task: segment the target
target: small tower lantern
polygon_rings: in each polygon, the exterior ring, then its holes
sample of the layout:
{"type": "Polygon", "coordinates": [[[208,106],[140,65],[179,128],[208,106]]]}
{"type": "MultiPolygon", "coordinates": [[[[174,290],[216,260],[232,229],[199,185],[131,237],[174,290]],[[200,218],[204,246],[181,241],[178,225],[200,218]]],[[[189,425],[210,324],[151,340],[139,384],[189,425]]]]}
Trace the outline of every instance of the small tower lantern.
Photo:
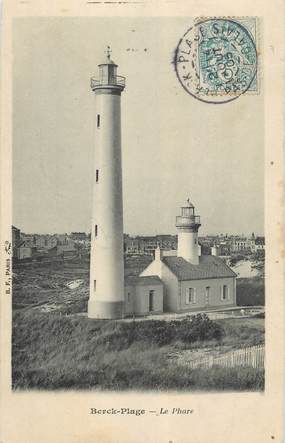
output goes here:
{"type": "Polygon", "coordinates": [[[185,204],[181,208],[181,215],[176,217],[176,225],[178,232],[178,243],[177,256],[183,258],[193,264],[199,264],[199,255],[198,234],[198,230],[201,225],[200,220],[200,216],[195,215],[195,208],[188,198],[185,204]]]}

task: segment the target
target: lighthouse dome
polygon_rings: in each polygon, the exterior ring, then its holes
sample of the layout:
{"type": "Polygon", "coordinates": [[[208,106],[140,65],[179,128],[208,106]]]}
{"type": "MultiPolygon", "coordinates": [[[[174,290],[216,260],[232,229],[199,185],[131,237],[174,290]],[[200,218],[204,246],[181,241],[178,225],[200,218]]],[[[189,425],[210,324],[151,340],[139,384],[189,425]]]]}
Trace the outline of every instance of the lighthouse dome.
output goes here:
{"type": "Polygon", "coordinates": [[[99,65],[99,66],[104,65],[113,65],[117,67],[116,63],[108,56],[106,56],[101,62],[99,65]]]}
{"type": "Polygon", "coordinates": [[[191,203],[189,198],[188,198],[184,206],[185,207],[190,208],[194,208],[194,205],[191,203]]]}
{"type": "Polygon", "coordinates": [[[110,46],[107,46],[107,50],[105,52],[106,55],[102,61],[98,66],[107,65],[114,65],[112,66],[117,67],[116,63],[110,58],[111,53],[111,49],[110,46]]]}

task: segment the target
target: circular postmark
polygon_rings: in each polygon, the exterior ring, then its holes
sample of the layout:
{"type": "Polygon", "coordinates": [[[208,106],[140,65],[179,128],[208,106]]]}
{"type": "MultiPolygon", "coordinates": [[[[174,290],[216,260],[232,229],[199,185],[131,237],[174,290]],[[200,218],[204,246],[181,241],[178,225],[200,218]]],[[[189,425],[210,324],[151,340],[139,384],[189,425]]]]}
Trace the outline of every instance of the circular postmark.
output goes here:
{"type": "Polygon", "coordinates": [[[248,91],[256,77],[257,67],[257,55],[256,46],[252,36],[248,30],[238,22],[230,19],[216,18],[210,18],[196,22],[184,35],[180,40],[175,52],[174,64],[177,76],[184,89],[192,96],[204,102],[217,104],[231,101],[248,91]]]}

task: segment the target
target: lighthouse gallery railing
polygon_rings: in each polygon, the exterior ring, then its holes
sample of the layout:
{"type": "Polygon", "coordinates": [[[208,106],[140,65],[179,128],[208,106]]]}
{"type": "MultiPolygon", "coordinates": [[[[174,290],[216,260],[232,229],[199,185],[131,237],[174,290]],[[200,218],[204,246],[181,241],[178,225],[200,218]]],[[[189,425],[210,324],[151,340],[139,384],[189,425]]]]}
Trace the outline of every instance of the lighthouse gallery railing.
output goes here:
{"type": "Polygon", "coordinates": [[[120,86],[125,87],[125,77],[117,75],[118,76],[113,76],[109,78],[106,77],[106,78],[99,79],[94,77],[91,77],[90,84],[92,89],[97,87],[100,86],[112,86],[110,85],[116,86],[120,86]]]}
{"type": "Polygon", "coordinates": [[[184,216],[177,216],[176,219],[176,225],[182,225],[196,224],[200,224],[200,216],[188,216],[190,217],[184,216]]]}

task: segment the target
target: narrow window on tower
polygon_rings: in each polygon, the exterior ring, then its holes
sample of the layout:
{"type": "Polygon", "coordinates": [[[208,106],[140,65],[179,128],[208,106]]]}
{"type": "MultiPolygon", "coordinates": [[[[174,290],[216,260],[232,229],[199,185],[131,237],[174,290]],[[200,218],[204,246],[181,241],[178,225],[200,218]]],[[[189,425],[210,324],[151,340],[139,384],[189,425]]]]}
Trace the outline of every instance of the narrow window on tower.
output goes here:
{"type": "Polygon", "coordinates": [[[95,228],[95,237],[97,237],[98,233],[98,226],[96,223],[95,228]]]}
{"type": "Polygon", "coordinates": [[[99,179],[99,171],[100,170],[96,169],[96,183],[98,183],[99,179]]]}
{"type": "Polygon", "coordinates": [[[94,292],[96,292],[96,280],[94,280],[94,292]]]}
{"type": "Polygon", "coordinates": [[[97,114],[97,128],[100,128],[100,114],[97,114]]]}

